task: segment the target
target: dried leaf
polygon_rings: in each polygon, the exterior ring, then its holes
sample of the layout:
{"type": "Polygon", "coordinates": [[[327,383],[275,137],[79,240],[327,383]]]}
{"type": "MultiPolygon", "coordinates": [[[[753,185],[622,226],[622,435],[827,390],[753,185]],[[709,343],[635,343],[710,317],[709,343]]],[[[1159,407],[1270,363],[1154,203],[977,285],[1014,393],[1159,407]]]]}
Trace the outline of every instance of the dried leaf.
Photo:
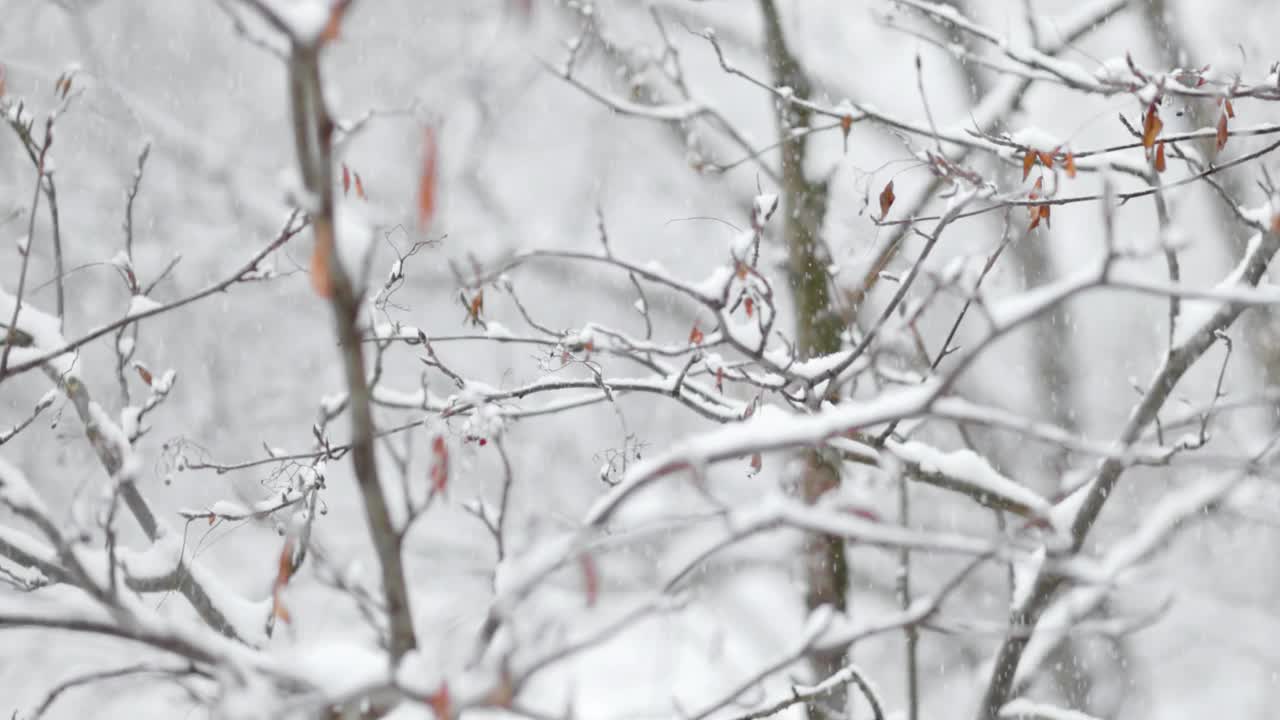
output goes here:
{"type": "Polygon", "coordinates": [[[715,386],[718,392],[723,393],[723,388],[724,372],[723,367],[719,367],[716,369],[715,380],[715,386]]]}
{"type": "Polygon", "coordinates": [[[843,150],[847,155],[848,149],[848,140],[853,122],[853,117],[850,115],[843,115],[840,120],[840,125],[842,133],[843,150]]]}
{"type": "Polygon", "coordinates": [[[873,510],[864,506],[858,505],[848,505],[843,508],[844,512],[868,521],[876,523],[882,523],[881,517],[873,510]]]}
{"type": "Polygon", "coordinates": [[[1230,99],[1225,99],[1224,106],[1228,117],[1234,119],[1235,115],[1232,103],[1230,99]]]}
{"type": "Polygon", "coordinates": [[[704,334],[696,322],[690,331],[688,342],[692,345],[700,345],[704,340],[704,334]]]}
{"type": "Polygon", "coordinates": [[[452,701],[450,692],[446,683],[442,683],[439,689],[425,698],[426,703],[432,710],[438,720],[452,720],[453,714],[452,701]]]}
{"type": "Polygon", "coordinates": [[[447,443],[442,435],[437,435],[434,439],[432,445],[432,462],[430,473],[430,495],[443,494],[447,488],[449,476],[449,463],[447,443]]]}
{"type": "Polygon", "coordinates": [[[1028,230],[1034,230],[1039,225],[1042,215],[1042,214],[1039,208],[1045,206],[1031,206],[1031,215],[1032,219],[1030,224],[1028,230]]]}
{"type": "Polygon", "coordinates": [[[472,297],[467,306],[468,318],[473,325],[480,325],[484,305],[483,288],[477,290],[476,295],[472,297]]]}
{"type": "Polygon", "coordinates": [[[1026,180],[1037,159],[1037,154],[1033,151],[1029,150],[1024,153],[1023,162],[1023,180],[1026,180]]]}
{"type": "Polygon", "coordinates": [[[325,298],[333,297],[333,288],[331,274],[331,262],[334,246],[333,228],[330,222],[324,218],[317,218],[313,223],[315,239],[315,245],[310,266],[310,274],[313,291],[320,297],[325,298]]]}
{"type": "Polygon", "coordinates": [[[146,367],[139,363],[135,363],[135,367],[139,376],[147,386],[152,386],[153,382],[153,375],[146,367]]]}
{"type": "Polygon", "coordinates": [[[353,172],[357,197],[362,200],[367,200],[367,197],[361,177],[358,172],[353,172]]]}
{"type": "Polygon", "coordinates": [[[744,307],[746,315],[749,319],[753,316],[754,308],[754,301],[751,297],[747,297],[744,302],[744,307]]]}
{"type": "Polygon", "coordinates": [[[342,166],[342,184],[344,197],[349,194],[351,182],[351,175],[348,166],[344,163],[342,166]]]}
{"type": "Polygon", "coordinates": [[[321,34],[320,38],[323,44],[331,43],[339,39],[342,21],[345,14],[351,4],[351,0],[336,0],[333,4],[326,25],[321,34]]]}
{"type": "Polygon", "coordinates": [[[272,614],[281,621],[287,623],[291,623],[291,615],[281,598],[279,593],[273,593],[273,603],[272,614]]]}
{"type": "Polygon", "coordinates": [[[274,586],[277,590],[287,585],[292,576],[294,569],[293,561],[294,555],[294,543],[292,538],[287,538],[279,556],[278,567],[278,571],[274,586]]]}
{"type": "Polygon", "coordinates": [[[1030,193],[1029,198],[1036,199],[1043,190],[1043,175],[1036,180],[1030,193]]]}
{"type": "Polygon", "coordinates": [[[424,229],[428,227],[436,211],[437,199],[437,156],[438,152],[435,128],[427,127],[425,132],[424,145],[424,157],[418,192],[418,216],[419,226],[424,229]]]}
{"type": "Polygon", "coordinates": [[[294,543],[292,538],[288,538],[283,547],[278,562],[278,570],[273,586],[272,598],[273,602],[272,614],[277,618],[286,623],[291,622],[291,615],[282,600],[282,593],[294,573],[294,543]]]}
{"type": "Polygon", "coordinates": [[[1044,167],[1051,169],[1053,168],[1054,161],[1052,153],[1044,152],[1038,152],[1038,156],[1039,160],[1044,167]]]}
{"type": "Polygon", "coordinates": [[[879,195],[879,203],[882,221],[886,217],[889,210],[892,206],[896,198],[894,191],[894,185],[893,181],[889,181],[885,186],[879,195]]]}
{"type": "Polygon", "coordinates": [[[1047,204],[1040,206],[1039,216],[1045,221],[1046,227],[1050,227],[1050,216],[1051,206],[1047,204]]]}
{"type": "Polygon", "coordinates": [[[1154,146],[1155,141],[1162,129],[1163,125],[1157,111],[1156,106],[1153,102],[1149,107],[1144,119],[1143,128],[1142,144],[1145,149],[1150,149],[1154,146]]]}
{"type": "Polygon", "coordinates": [[[751,473],[754,474],[759,472],[762,468],[762,454],[757,452],[751,456],[750,465],[751,473]]]}
{"type": "Polygon", "coordinates": [[[1068,177],[1073,179],[1076,177],[1077,171],[1073,154],[1068,152],[1065,157],[1064,167],[1068,177]]]}
{"type": "Polygon", "coordinates": [[[749,273],[749,269],[745,263],[738,261],[735,268],[735,275],[740,280],[745,280],[749,273]]]}
{"type": "Polygon", "coordinates": [[[1165,171],[1166,167],[1165,142],[1161,142],[1157,144],[1153,166],[1158,173],[1161,173],[1165,171]]]}
{"type": "Polygon", "coordinates": [[[583,577],[583,583],[586,605],[590,608],[595,606],[598,599],[600,584],[599,570],[593,556],[584,552],[579,558],[580,567],[583,577]]]}
{"type": "Polygon", "coordinates": [[[1228,117],[1225,113],[1220,115],[1216,132],[1216,148],[1220,152],[1225,146],[1229,137],[1228,122],[1228,117]]]}

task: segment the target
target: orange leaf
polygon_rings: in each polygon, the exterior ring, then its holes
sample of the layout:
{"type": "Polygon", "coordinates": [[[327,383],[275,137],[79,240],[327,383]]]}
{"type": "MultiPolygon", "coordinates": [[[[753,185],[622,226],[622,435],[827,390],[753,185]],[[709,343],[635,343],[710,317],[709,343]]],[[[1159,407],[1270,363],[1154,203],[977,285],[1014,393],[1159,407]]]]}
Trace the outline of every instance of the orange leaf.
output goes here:
{"type": "Polygon", "coordinates": [[[598,598],[600,586],[600,578],[598,568],[593,558],[590,554],[585,553],[579,556],[580,567],[583,575],[584,590],[587,607],[595,607],[598,598]]]}
{"type": "Polygon", "coordinates": [[[704,334],[696,323],[695,324],[690,333],[688,342],[692,345],[698,345],[702,343],[704,339],[704,334]]]}
{"type": "Polygon", "coordinates": [[[1226,99],[1224,104],[1226,112],[1228,117],[1234,119],[1235,115],[1232,103],[1230,99],[1226,99]]]}
{"type": "Polygon", "coordinates": [[[140,363],[136,363],[135,366],[140,377],[146,385],[151,386],[153,382],[153,377],[150,371],[140,363]]]}
{"type": "Polygon", "coordinates": [[[359,172],[354,172],[354,181],[357,197],[362,200],[367,200],[367,196],[359,172]]]}
{"type": "Polygon", "coordinates": [[[326,44],[335,41],[339,39],[342,20],[351,3],[351,0],[336,0],[332,6],[326,25],[321,34],[320,38],[322,42],[326,44]]]}
{"type": "Polygon", "coordinates": [[[1216,148],[1220,152],[1225,146],[1229,137],[1228,126],[1228,118],[1227,114],[1221,114],[1217,125],[1216,138],[1216,148]]]}
{"type": "Polygon", "coordinates": [[[752,317],[754,309],[754,302],[752,298],[749,297],[745,299],[744,306],[745,311],[748,318],[752,317]]]}
{"type": "Polygon", "coordinates": [[[1039,213],[1040,217],[1044,220],[1047,227],[1050,226],[1050,214],[1051,206],[1046,204],[1047,205],[1041,205],[1039,213]]]}
{"type": "Polygon", "coordinates": [[[286,623],[291,623],[291,615],[281,598],[279,591],[273,594],[273,601],[272,614],[280,620],[286,623]]]}
{"type": "Polygon", "coordinates": [[[893,181],[889,181],[885,186],[879,196],[879,204],[881,212],[881,221],[886,217],[889,210],[892,206],[896,198],[894,191],[894,185],[893,181]]]}
{"type": "Polygon", "coordinates": [[[1038,152],[1038,156],[1041,163],[1047,168],[1052,169],[1054,161],[1052,153],[1044,152],[1038,152]]]}
{"type": "Polygon", "coordinates": [[[294,543],[292,538],[287,538],[279,557],[277,575],[274,586],[277,591],[286,585],[292,576],[294,569],[293,563],[294,543]]]}
{"type": "Polygon", "coordinates": [[[1033,199],[1039,196],[1039,194],[1043,189],[1043,176],[1038,177],[1033,186],[1030,196],[1033,199]]]}
{"type": "Polygon", "coordinates": [[[435,128],[427,127],[425,132],[423,168],[419,184],[418,197],[418,216],[419,226],[424,229],[428,227],[436,210],[437,160],[437,146],[435,128]]]}
{"type": "Polygon", "coordinates": [[[440,688],[435,692],[425,698],[427,704],[432,710],[438,720],[449,720],[453,717],[452,702],[451,696],[447,684],[442,682],[440,688]]]}
{"type": "Polygon", "coordinates": [[[1026,180],[1037,159],[1037,154],[1033,151],[1029,150],[1024,153],[1023,162],[1023,172],[1024,170],[1023,180],[1026,180]]]}
{"type": "Polygon", "coordinates": [[[1073,155],[1068,152],[1065,157],[1065,162],[1064,164],[1067,175],[1071,178],[1075,179],[1077,171],[1073,155]]]}
{"type": "Polygon", "coordinates": [[[1042,216],[1042,214],[1039,208],[1044,206],[1031,206],[1031,214],[1032,220],[1028,229],[1033,230],[1038,226],[1042,216]]]}
{"type": "Polygon", "coordinates": [[[285,542],[279,558],[277,576],[274,582],[272,596],[273,603],[272,612],[275,617],[287,623],[291,621],[291,616],[282,600],[282,592],[294,572],[293,558],[294,540],[290,538],[285,542]]]}
{"type": "Polygon", "coordinates": [[[1154,168],[1159,174],[1165,171],[1166,167],[1165,142],[1159,142],[1156,147],[1156,151],[1154,161],[1154,168]]]}
{"type": "Polygon", "coordinates": [[[1144,118],[1142,144],[1144,148],[1149,149],[1153,146],[1157,137],[1162,130],[1163,124],[1158,115],[1155,104],[1152,102],[1144,118]]]}
{"type": "Polygon", "coordinates": [[[342,184],[344,196],[346,196],[349,192],[351,181],[351,175],[348,166],[344,163],[342,166],[342,184]]]}
{"type": "Polygon", "coordinates": [[[317,218],[314,223],[315,245],[310,266],[311,283],[313,290],[319,297],[328,298],[332,296],[333,290],[330,268],[334,242],[332,224],[324,218],[317,218]]]}
{"type": "Polygon", "coordinates": [[[431,490],[431,495],[442,494],[447,488],[449,476],[448,455],[447,443],[442,435],[438,435],[433,439],[432,450],[433,461],[430,472],[431,490]]]}
{"type": "Polygon", "coordinates": [[[482,287],[470,301],[467,310],[469,319],[473,325],[479,325],[481,322],[481,315],[484,307],[483,288],[482,287]]]}

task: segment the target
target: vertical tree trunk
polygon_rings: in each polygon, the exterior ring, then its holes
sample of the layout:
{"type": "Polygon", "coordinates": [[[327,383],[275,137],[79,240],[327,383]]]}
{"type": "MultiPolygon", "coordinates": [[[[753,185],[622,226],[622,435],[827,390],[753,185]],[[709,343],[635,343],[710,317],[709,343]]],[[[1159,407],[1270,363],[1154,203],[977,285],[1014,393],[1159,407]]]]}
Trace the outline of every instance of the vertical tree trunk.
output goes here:
{"type": "MultiPolygon", "coordinates": [[[[783,233],[788,252],[788,282],[794,297],[797,350],[803,359],[840,350],[842,322],[832,308],[827,269],[829,262],[819,238],[827,208],[827,184],[809,181],[804,175],[805,139],[791,139],[790,128],[808,126],[811,114],[804,109],[782,104],[776,109],[782,158],[782,186],[783,233]]],[[[848,570],[843,539],[828,535],[810,535],[803,546],[807,609],[828,605],[842,612],[847,609],[848,570]]],[[[767,56],[775,84],[790,87],[798,98],[810,96],[811,83],[786,44],[777,8],[773,0],[760,0],[765,26],[767,56]]],[[[838,485],[840,480],[838,465],[817,451],[805,451],[800,492],[805,503],[814,503],[838,485]]],[[[832,650],[815,653],[810,657],[816,679],[824,678],[844,666],[844,650],[832,650]]],[[[807,710],[811,720],[825,717],[818,704],[844,709],[848,696],[842,687],[808,705],[807,710]]]]}

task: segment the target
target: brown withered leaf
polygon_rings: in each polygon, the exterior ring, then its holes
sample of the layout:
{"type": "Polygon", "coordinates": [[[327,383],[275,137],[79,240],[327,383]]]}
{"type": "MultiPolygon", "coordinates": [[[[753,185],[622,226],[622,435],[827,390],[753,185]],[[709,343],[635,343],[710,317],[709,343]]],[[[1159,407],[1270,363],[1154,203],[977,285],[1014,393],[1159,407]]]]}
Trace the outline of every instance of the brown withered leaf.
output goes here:
{"type": "Polygon", "coordinates": [[[894,184],[891,179],[884,187],[879,195],[879,204],[881,215],[881,220],[885,219],[889,210],[892,206],[896,198],[894,191],[894,184]]]}
{"type": "Polygon", "coordinates": [[[1069,152],[1065,155],[1064,167],[1068,177],[1073,179],[1076,177],[1077,171],[1073,154],[1069,152]]]}
{"type": "Polygon", "coordinates": [[[353,172],[354,179],[354,183],[356,191],[357,197],[362,200],[367,200],[367,197],[361,176],[358,172],[353,172]]]}
{"type": "Polygon", "coordinates": [[[689,333],[689,344],[694,345],[700,345],[704,340],[704,334],[696,322],[689,333]]]}
{"type": "Polygon", "coordinates": [[[1051,206],[1047,204],[1040,206],[1039,216],[1045,221],[1046,228],[1050,226],[1050,216],[1051,206]]]}
{"type": "Polygon", "coordinates": [[[484,305],[483,288],[477,290],[476,295],[472,297],[467,306],[468,318],[473,325],[480,325],[484,305]]]}
{"type": "Polygon", "coordinates": [[[597,564],[592,555],[588,553],[584,553],[578,557],[583,580],[584,593],[587,607],[594,607],[598,599],[600,587],[600,576],[597,564]]]}
{"type": "Polygon", "coordinates": [[[317,218],[313,223],[315,243],[310,265],[310,277],[313,290],[319,297],[326,298],[332,297],[333,289],[330,266],[334,249],[334,240],[332,224],[325,218],[317,218]]]}
{"type": "Polygon", "coordinates": [[[1224,106],[1228,117],[1234,119],[1235,115],[1232,103],[1230,99],[1226,99],[1224,102],[1224,106]]]}
{"type": "Polygon", "coordinates": [[[1029,150],[1024,153],[1022,165],[1023,165],[1023,180],[1025,181],[1028,177],[1031,170],[1034,166],[1037,159],[1037,154],[1033,151],[1029,150]]]}
{"type": "Polygon", "coordinates": [[[274,616],[286,623],[291,622],[291,615],[282,600],[282,593],[292,576],[295,568],[293,563],[294,547],[293,538],[287,538],[279,557],[277,575],[274,582],[272,595],[273,605],[272,611],[274,616]]]}
{"type": "Polygon", "coordinates": [[[344,196],[348,196],[351,183],[351,176],[350,171],[347,165],[343,162],[342,167],[342,187],[344,196]]]}
{"type": "Polygon", "coordinates": [[[744,302],[744,307],[746,315],[749,319],[753,316],[754,308],[754,301],[751,297],[747,297],[744,302]]]}
{"type": "Polygon", "coordinates": [[[1158,112],[1154,103],[1152,103],[1144,117],[1142,143],[1143,147],[1148,150],[1152,148],[1163,127],[1162,121],[1159,117],[1158,112]]]}
{"type": "Polygon", "coordinates": [[[153,382],[153,375],[147,368],[140,363],[135,363],[135,367],[139,376],[147,386],[152,386],[153,382]]]}
{"type": "Polygon", "coordinates": [[[750,467],[752,474],[758,473],[762,468],[762,454],[757,452],[751,456],[750,467]]]}
{"type": "Polygon", "coordinates": [[[352,0],[337,0],[332,4],[327,23],[320,36],[323,45],[339,40],[341,27],[344,15],[351,5],[352,0]]]}
{"type": "Polygon", "coordinates": [[[453,716],[453,704],[450,692],[446,683],[442,683],[439,689],[425,698],[426,703],[431,709],[435,716],[436,720],[452,720],[453,716]]]}
{"type": "Polygon", "coordinates": [[[436,130],[432,127],[426,127],[424,139],[424,155],[422,171],[419,183],[417,205],[419,226],[424,229],[428,227],[435,213],[437,204],[437,158],[438,152],[436,136],[436,130]]]}
{"type": "Polygon", "coordinates": [[[1045,167],[1052,170],[1054,163],[1054,158],[1053,153],[1040,151],[1042,152],[1037,152],[1040,163],[1045,167]]]}
{"type": "Polygon", "coordinates": [[[1163,173],[1167,167],[1164,142],[1157,143],[1153,165],[1155,170],[1159,173],[1163,173]]]}
{"type": "Polygon", "coordinates": [[[1228,117],[1226,113],[1221,114],[1217,124],[1216,135],[1216,150],[1221,151],[1225,146],[1229,138],[1228,117]]]}
{"type": "Polygon", "coordinates": [[[1039,225],[1042,215],[1040,208],[1045,206],[1031,206],[1030,210],[1031,218],[1032,218],[1028,230],[1034,230],[1039,225]]]}
{"type": "Polygon", "coordinates": [[[432,445],[432,464],[430,470],[430,495],[442,494],[447,490],[449,475],[449,462],[447,445],[443,436],[438,434],[434,439],[432,445]]]}
{"type": "Polygon", "coordinates": [[[275,588],[285,587],[291,578],[294,570],[293,561],[293,556],[294,546],[292,538],[287,538],[279,557],[277,576],[275,582],[275,588]]]}

